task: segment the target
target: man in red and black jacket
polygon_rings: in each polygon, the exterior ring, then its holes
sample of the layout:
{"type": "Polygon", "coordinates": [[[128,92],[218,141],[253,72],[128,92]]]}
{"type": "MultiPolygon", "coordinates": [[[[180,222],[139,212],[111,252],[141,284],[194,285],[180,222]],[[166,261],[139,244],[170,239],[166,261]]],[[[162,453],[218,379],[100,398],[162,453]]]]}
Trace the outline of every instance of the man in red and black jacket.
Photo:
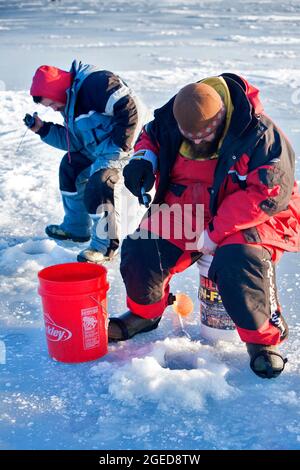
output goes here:
{"type": "Polygon", "coordinates": [[[226,73],[218,77],[211,77],[186,86],[163,107],[155,111],[154,120],[145,126],[135,147],[135,153],[124,170],[125,185],[136,197],[145,198],[156,180],[156,192],[152,206],[134,236],[128,236],[123,242],[121,258],[121,271],[127,291],[127,304],[130,310],[118,318],[109,319],[109,340],[125,340],[139,333],[156,328],[169,299],[169,283],[173,274],[184,270],[205,254],[214,254],[209,273],[210,279],[216,283],[226,310],[236,325],[240,337],[247,345],[253,371],[261,377],[276,377],[283,370],[285,362],[276,347],[287,337],[288,329],[277,298],[274,267],[284,251],[300,251],[300,198],[294,178],[295,155],[290,143],[279,128],[263,112],[257,89],[237,75],[226,73]],[[178,208],[182,209],[181,214],[188,208],[189,217],[180,219],[178,208]],[[203,224],[200,228],[198,206],[202,207],[203,224]],[[170,223],[168,234],[162,221],[165,217],[170,223]],[[193,242],[189,234],[195,234],[193,242]],[[183,229],[178,237],[180,225],[183,229]]]}

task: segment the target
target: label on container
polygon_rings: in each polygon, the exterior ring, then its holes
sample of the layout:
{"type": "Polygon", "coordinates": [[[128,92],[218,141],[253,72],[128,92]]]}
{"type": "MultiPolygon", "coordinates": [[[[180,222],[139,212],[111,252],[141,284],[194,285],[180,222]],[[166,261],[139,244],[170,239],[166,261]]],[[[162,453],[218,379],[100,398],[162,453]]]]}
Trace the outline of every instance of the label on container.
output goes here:
{"type": "Polygon", "coordinates": [[[82,309],[81,312],[82,325],[83,343],[84,349],[86,350],[98,347],[100,344],[100,326],[98,318],[98,306],[90,308],[82,309]]]}
{"type": "Polygon", "coordinates": [[[223,305],[221,297],[217,289],[216,284],[206,277],[201,275],[200,278],[200,286],[199,293],[201,316],[201,323],[211,328],[226,330],[235,330],[235,325],[226,311],[223,305]]]}
{"type": "Polygon", "coordinates": [[[54,342],[65,341],[69,340],[72,336],[72,332],[69,330],[61,326],[56,324],[52,319],[48,313],[44,313],[44,319],[45,323],[46,335],[48,340],[54,342]]]}

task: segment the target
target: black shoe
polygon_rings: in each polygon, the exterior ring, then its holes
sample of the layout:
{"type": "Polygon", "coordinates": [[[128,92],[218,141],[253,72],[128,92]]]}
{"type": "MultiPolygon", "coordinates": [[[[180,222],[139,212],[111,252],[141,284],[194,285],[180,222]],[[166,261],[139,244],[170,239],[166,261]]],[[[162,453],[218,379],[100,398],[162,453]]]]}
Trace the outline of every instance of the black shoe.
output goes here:
{"type": "Polygon", "coordinates": [[[250,357],[250,366],[254,373],[260,377],[269,379],[278,377],[283,370],[287,361],[287,358],[283,358],[279,352],[276,346],[268,345],[264,345],[251,343],[247,343],[246,345],[248,353],[250,357]]]}
{"type": "Polygon", "coordinates": [[[70,240],[74,242],[84,243],[90,240],[90,236],[84,237],[80,237],[72,234],[65,231],[58,225],[50,225],[46,227],[45,231],[47,235],[51,238],[58,240],[70,240]]]}
{"type": "Polygon", "coordinates": [[[140,333],[148,332],[152,330],[156,329],[161,319],[161,316],[153,319],[146,319],[134,314],[130,311],[128,311],[119,317],[113,317],[109,319],[108,334],[108,341],[110,342],[123,341],[127,340],[140,333]]]}

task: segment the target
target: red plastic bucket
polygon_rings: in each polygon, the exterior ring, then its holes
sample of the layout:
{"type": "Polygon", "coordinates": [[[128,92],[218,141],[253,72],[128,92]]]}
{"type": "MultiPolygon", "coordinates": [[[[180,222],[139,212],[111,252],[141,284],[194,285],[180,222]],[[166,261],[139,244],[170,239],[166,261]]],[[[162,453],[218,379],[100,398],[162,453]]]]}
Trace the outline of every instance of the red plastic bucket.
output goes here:
{"type": "Polygon", "coordinates": [[[107,271],[105,267],[99,265],[86,263],[68,263],[55,265],[45,268],[38,273],[39,281],[39,291],[42,301],[49,355],[55,360],[68,363],[78,363],[98,359],[107,353],[108,341],[107,329],[108,325],[107,310],[107,293],[109,286],[107,279],[107,271]]]}

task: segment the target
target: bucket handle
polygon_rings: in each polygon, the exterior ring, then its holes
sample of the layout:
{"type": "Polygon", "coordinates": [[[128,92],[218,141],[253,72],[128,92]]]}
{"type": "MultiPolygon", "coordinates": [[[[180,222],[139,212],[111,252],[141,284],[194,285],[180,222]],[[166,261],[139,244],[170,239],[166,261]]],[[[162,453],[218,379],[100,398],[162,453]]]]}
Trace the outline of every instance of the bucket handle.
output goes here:
{"type": "Polygon", "coordinates": [[[100,302],[92,296],[90,294],[89,296],[94,302],[100,306],[106,317],[105,322],[105,326],[106,324],[105,328],[108,329],[109,315],[107,311],[104,307],[101,302],[100,302]]]}
{"type": "Polygon", "coordinates": [[[108,313],[107,311],[103,306],[101,302],[100,302],[92,296],[90,295],[89,297],[96,303],[100,306],[101,306],[102,309],[107,316],[108,318],[108,313]]]}

